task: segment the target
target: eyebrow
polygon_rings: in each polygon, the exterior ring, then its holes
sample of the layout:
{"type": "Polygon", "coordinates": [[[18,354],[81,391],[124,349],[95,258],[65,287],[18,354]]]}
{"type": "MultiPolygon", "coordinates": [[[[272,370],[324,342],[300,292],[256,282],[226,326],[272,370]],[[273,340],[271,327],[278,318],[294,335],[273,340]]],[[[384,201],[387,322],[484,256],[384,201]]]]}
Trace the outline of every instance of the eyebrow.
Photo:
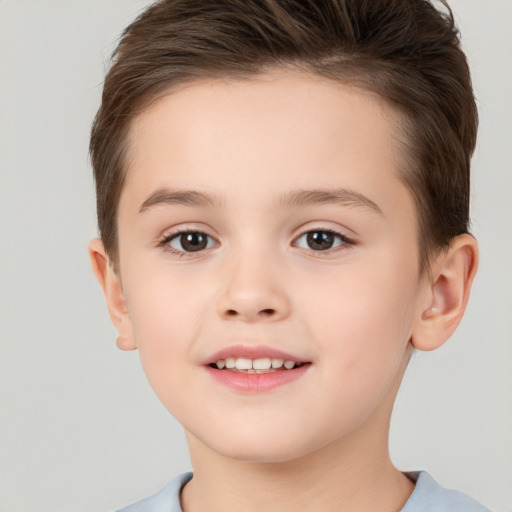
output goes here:
{"type": "MultiPolygon", "coordinates": [[[[347,206],[352,206],[364,208],[379,214],[383,215],[382,211],[377,204],[365,196],[357,192],[344,189],[316,189],[312,190],[297,190],[291,191],[285,194],[278,199],[278,205],[286,207],[302,207],[321,204],[337,204],[347,206]]],[[[160,188],[151,194],[142,204],[138,212],[141,213],[157,205],[180,205],[192,207],[216,207],[224,204],[223,199],[219,196],[191,190],[178,189],[160,188]]]]}
{"type": "Polygon", "coordinates": [[[139,214],[155,206],[164,204],[169,205],[180,205],[194,207],[214,207],[224,204],[220,197],[192,190],[177,190],[165,188],[160,188],[151,194],[142,204],[139,210],[139,214]]]}
{"type": "Polygon", "coordinates": [[[291,191],[280,198],[279,204],[283,206],[302,207],[310,205],[325,204],[338,204],[346,206],[353,206],[365,208],[383,216],[383,212],[377,204],[362,194],[342,188],[339,189],[326,189],[304,190],[291,191]]]}

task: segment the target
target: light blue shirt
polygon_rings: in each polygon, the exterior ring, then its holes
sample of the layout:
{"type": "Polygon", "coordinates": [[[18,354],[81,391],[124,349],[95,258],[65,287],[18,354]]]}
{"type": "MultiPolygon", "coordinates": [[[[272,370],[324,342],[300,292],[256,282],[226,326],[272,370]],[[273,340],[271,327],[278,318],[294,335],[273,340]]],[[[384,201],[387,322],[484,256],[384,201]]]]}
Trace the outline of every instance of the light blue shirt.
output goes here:
{"type": "MultiPolygon", "coordinates": [[[[425,471],[407,473],[408,477],[417,483],[414,490],[401,512],[492,512],[461,492],[446,489],[442,487],[425,471]]],[[[180,503],[180,492],[182,488],[192,477],[192,472],[179,475],[156,494],[121,509],[117,512],[183,512],[180,503]]]]}

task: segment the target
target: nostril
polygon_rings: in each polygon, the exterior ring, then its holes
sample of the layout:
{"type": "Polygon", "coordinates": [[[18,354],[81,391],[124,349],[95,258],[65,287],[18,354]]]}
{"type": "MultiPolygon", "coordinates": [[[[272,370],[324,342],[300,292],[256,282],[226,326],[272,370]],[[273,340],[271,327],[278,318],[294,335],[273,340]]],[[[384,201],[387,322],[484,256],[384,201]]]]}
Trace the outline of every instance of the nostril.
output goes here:
{"type": "Polygon", "coordinates": [[[267,318],[274,317],[277,313],[276,309],[271,308],[267,308],[258,311],[257,309],[250,311],[246,312],[238,310],[230,309],[225,310],[224,315],[227,318],[233,318],[240,317],[249,320],[250,318],[255,319],[258,317],[261,318],[267,318]]]}

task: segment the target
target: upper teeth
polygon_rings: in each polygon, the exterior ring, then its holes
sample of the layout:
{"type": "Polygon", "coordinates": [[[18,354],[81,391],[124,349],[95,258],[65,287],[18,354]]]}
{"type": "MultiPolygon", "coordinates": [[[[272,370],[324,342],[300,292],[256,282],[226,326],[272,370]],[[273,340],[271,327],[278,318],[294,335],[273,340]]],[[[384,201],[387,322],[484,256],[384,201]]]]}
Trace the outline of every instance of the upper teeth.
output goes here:
{"type": "Polygon", "coordinates": [[[219,370],[224,368],[228,369],[249,370],[253,369],[258,370],[267,370],[271,368],[276,369],[282,368],[284,366],[285,369],[292,369],[296,365],[296,361],[273,358],[261,358],[252,360],[247,358],[229,358],[229,357],[224,360],[217,361],[216,365],[219,370]]]}

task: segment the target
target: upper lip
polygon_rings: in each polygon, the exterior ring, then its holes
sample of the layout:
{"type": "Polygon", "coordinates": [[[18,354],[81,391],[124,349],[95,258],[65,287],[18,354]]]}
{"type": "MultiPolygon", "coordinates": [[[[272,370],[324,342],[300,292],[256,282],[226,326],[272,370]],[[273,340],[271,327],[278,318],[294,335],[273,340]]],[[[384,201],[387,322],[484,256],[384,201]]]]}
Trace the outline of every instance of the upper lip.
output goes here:
{"type": "Polygon", "coordinates": [[[240,357],[246,358],[254,360],[263,358],[280,359],[292,361],[299,363],[304,363],[309,362],[302,358],[275,348],[270,346],[262,345],[256,345],[236,344],[220,350],[208,357],[203,363],[205,365],[213,364],[220,360],[224,360],[229,357],[239,358],[240,357]]]}

